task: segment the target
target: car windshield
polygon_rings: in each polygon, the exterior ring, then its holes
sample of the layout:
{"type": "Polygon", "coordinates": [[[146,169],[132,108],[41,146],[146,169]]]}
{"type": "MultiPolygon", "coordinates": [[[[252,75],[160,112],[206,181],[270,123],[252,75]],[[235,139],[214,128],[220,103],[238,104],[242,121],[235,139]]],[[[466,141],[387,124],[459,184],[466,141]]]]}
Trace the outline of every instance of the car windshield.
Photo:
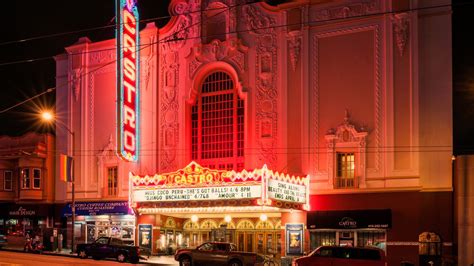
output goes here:
{"type": "Polygon", "coordinates": [[[213,245],[210,243],[206,243],[202,244],[199,248],[198,246],[198,250],[203,251],[209,251],[213,250],[213,245]]]}
{"type": "Polygon", "coordinates": [[[100,244],[108,244],[108,238],[100,238],[96,240],[95,243],[100,244]]]}

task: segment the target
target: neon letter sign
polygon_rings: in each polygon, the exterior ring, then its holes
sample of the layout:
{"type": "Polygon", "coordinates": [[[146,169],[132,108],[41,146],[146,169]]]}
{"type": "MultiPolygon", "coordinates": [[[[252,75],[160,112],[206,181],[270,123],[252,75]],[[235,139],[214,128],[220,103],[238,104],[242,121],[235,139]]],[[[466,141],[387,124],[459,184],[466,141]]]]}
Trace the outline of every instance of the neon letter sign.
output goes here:
{"type": "Polygon", "coordinates": [[[117,134],[117,140],[119,155],[122,159],[129,161],[137,161],[138,157],[138,149],[139,101],[139,24],[139,18],[136,0],[117,0],[117,52],[117,123],[118,127],[117,134]]]}

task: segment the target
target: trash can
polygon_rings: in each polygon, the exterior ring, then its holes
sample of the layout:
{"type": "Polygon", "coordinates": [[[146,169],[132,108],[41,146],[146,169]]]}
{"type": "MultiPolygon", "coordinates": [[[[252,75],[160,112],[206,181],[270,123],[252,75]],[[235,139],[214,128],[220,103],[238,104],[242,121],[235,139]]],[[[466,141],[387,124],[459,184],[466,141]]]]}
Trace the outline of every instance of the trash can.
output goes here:
{"type": "Polygon", "coordinates": [[[411,262],[407,261],[402,261],[401,264],[401,266],[414,266],[415,264],[411,262]]]}

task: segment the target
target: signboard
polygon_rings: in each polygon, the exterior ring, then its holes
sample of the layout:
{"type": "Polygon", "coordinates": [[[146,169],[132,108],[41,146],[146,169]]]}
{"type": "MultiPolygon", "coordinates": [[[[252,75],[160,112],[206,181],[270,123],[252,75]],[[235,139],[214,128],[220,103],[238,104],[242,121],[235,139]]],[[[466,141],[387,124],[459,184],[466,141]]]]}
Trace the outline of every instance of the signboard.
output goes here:
{"type": "MultiPolygon", "coordinates": [[[[76,215],[81,216],[106,215],[104,214],[131,214],[129,210],[129,206],[127,201],[115,201],[113,202],[76,202],[75,204],[76,212],[75,210],[76,215]]],[[[62,211],[62,216],[72,216],[71,204],[67,204],[62,211]]]]}
{"type": "Polygon", "coordinates": [[[309,176],[302,177],[289,175],[271,171],[265,165],[260,169],[255,169],[251,171],[243,170],[241,172],[211,169],[202,166],[194,162],[192,162],[185,167],[174,172],[161,174],[156,174],[152,176],[140,176],[130,173],[131,193],[131,202],[154,202],[187,201],[227,200],[242,199],[257,199],[257,204],[271,206],[276,202],[290,203],[293,206],[285,208],[298,208],[309,209],[309,176]],[[275,200],[272,204],[272,199],[275,200]]]}
{"type": "Polygon", "coordinates": [[[304,230],[304,225],[302,224],[286,224],[285,226],[286,238],[286,255],[301,255],[303,254],[304,230]]]}
{"type": "Polygon", "coordinates": [[[140,248],[141,249],[142,249],[144,254],[150,255],[151,250],[152,246],[152,225],[150,224],[139,224],[138,226],[139,240],[138,238],[139,243],[138,244],[140,248]]]}
{"type": "Polygon", "coordinates": [[[161,201],[184,201],[207,200],[216,200],[239,199],[248,199],[261,197],[261,185],[251,185],[247,186],[242,186],[211,187],[195,188],[168,188],[152,190],[139,190],[133,191],[133,197],[135,202],[161,201]]]}
{"type": "Polygon", "coordinates": [[[139,69],[139,16],[136,4],[136,0],[117,0],[117,12],[116,16],[117,20],[117,95],[117,122],[118,128],[117,132],[119,156],[123,159],[129,161],[137,161],[138,156],[137,147],[138,149],[139,109],[139,78],[140,74],[139,69]]]}
{"type": "Polygon", "coordinates": [[[9,215],[12,216],[34,216],[36,215],[36,211],[35,210],[27,209],[21,206],[18,209],[9,211],[9,215]]]}
{"type": "Polygon", "coordinates": [[[268,179],[268,198],[284,201],[302,203],[306,203],[306,191],[305,186],[281,181],[280,180],[268,179]]]}
{"type": "Polygon", "coordinates": [[[336,211],[322,211],[308,212],[307,217],[307,225],[309,229],[347,229],[370,228],[379,228],[384,229],[391,228],[391,209],[373,209],[371,210],[358,210],[336,211]]]}

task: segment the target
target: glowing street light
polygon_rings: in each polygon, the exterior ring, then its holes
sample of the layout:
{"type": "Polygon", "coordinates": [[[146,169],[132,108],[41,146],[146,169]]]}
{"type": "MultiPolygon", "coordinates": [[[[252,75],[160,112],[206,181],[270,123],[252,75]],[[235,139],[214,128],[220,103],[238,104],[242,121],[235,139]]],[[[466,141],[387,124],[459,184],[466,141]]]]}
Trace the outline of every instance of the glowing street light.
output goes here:
{"type": "Polygon", "coordinates": [[[48,111],[42,111],[40,114],[42,122],[43,121],[49,123],[54,123],[55,121],[56,125],[60,125],[65,129],[66,129],[71,136],[72,138],[72,147],[71,156],[73,160],[72,168],[73,166],[71,180],[69,181],[67,182],[71,182],[71,209],[72,213],[71,218],[72,222],[71,247],[71,253],[74,253],[75,227],[75,210],[75,186],[74,169],[75,165],[74,160],[74,154],[75,150],[74,145],[75,136],[73,131],[65,124],[61,121],[56,119],[52,112],[48,111]]]}
{"type": "Polygon", "coordinates": [[[41,113],[41,116],[43,120],[49,122],[53,120],[54,118],[54,117],[51,112],[47,111],[45,111],[41,113]]]}

